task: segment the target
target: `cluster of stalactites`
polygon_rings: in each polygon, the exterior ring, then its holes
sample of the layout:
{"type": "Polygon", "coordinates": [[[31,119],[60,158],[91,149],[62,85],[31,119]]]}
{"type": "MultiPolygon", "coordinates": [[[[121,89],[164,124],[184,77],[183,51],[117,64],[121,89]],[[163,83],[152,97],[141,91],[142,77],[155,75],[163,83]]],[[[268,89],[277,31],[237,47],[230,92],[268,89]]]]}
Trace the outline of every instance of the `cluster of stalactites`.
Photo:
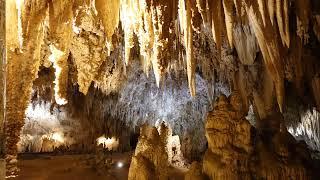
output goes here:
{"type": "Polygon", "coordinates": [[[157,85],[159,85],[168,63],[168,50],[174,41],[170,37],[172,36],[174,28],[173,25],[177,10],[176,1],[170,1],[162,0],[158,1],[138,0],[121,0],[120,15],[121,24],[124,32],[125,48],[125,61],[127,65],[130,61],[130,52],[134,45],[134,35],[136,35],[138,40],[140,51],[140,58],[142,59],[143,69],[147,74],[152,66],[156,79],[157,85]]]}
{"type": "MultiPolygon", "coordinates": [[[[196,64],[193,52],[193,34],[199,31],[201,24],[212,29],[212,33],[219,55],[225,30],[230,48],[234,48],[235,41],[241,39],[234,36],[234,28],[237,24],[250,25],[264,58],[265,63],[268,70],[272,76],[275,86],[278,104],[281,111],[284,99],[284,69],[283,60],[281,52],[281,48],[290,48],[289,16],[290,0],[260,0],[256,1],[248,0],[179,0],[168,3],[161,1],[157,3],[153,1],[139,0],[122,0],[120,6],[120,18],[125,35],[125,55],[126,63],[128,63],[130,58],[130,51],[134,44],[134,34],[137,35],[140,47],[140,54],[143,59],[145,70],[148,71],[151,64],[152,65],[157,81],[158,86],[169,62],[165,55],[168,43],[177,39],[173,39],[167,40],[171,37],[164,31],[173,28],[177,38],[181,35],[185,51],[190,92],[193,97],[196,93],[195,86],[195,70],[196,64]],[[177,23],[175,23],[175,15],[177,15],[177,23]]],[[[310,1],[303,2],[298,0],[296,2],[297,28],[297,35],[306,43],[308,39],[310,1]]]]}
{"type": "MultiPolygon", "coordinates": [[[[190,91],[191,96],[196,95],[195,82],[195,74],[196,64],[193,51],[193,41],[194,33],[199,33],[201,26],[212,29],[212,33],[219,56],[225,32],[230,48],[235,47],[237,51],[241,51],[237,42],[241,38],[237,38],[234,30],[237,25],[250,26],[263,55],[266,66],[271,75],[274,82],[279,106],[282,111],[284,92],[284,67],[281,49],[290,47],[289,12],[291,0],[260,0],[256,1],[250,0],[175,0],[171,1],[163,0],[101,0],[89,1],[57,0],[48,2],[50,40],[53,47],[65,54],[60,59],[53,60],[53,64],[62,72],[57,75],[56,85],[57,95],[61,99],[66,99],[66,78],[68,70],[67,60],[72,40],[72,23],[78,8],[89,5],[96,17],[100,19],[103,26],[108,54],[114,49],[113,36],[120,23],[124,33],[125,59],[126,64],[130,63],[131,51],[137,41],[144,70],[147,74],[152,66],[159,87],[161,79],[167,70],[172,58],[172,47],[182,42],[185,50],[185,59],[190,91]]],[[[308,39],[310,1],[296,0],[297,30],[296,34],[306,43],[308,39]]],[[[18,15],[21,16],[22,22],[15,31],[23,35],[20,41],[27,42],[29,33],[28,23],[24,21],[29,14],[37,12],[36,6],[30,6],[31,1],[27,0],[25,2],[20,0],[18,15]]],[[[46,1],[32,1],[36,5],[46,1]]],[[[33,21],[45,21],[35,17],[33,21]]],[[[179,48],[176,53],[181,53],[179,48]]]]}
{"type": "MultiPolygon", "coordinates": [[[[265,64],[272,77],[275,87],[277,99],[280,111],[282,111],[284,96],[284,64],[281,52],[283,48],[290,48],[290,37],[298,35],[305,44],[308,40],[308,33],[310,6],[310,1],[297,0],[292,3],[296,3],[297,27],[297,33],[290,35],[289,26],[289,18],[290,0],[259,0],[255,1],[251,0],[197,0],[197,6],[200,14],[205,25],[211,25],[214,40],[217,46],[220,51],[222,42],[221,38],[223,34],[223,28],[226,28],[226,34],[231,49],[238,42],[234,42],[234,39],[239,40],[233,32],[235,27],[239,22],[245,25],[249,24],[251,27],[263,56],[265,64]]],[[[239,46],[235,46],[238,52],[238,51],[239,46]]]]}

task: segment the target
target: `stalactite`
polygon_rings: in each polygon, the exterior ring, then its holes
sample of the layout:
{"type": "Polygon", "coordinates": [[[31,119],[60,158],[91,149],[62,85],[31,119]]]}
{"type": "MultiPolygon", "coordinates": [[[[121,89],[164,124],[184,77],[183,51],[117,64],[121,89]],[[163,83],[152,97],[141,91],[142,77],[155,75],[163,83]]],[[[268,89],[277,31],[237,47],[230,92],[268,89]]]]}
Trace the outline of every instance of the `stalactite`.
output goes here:
{"type": "Polygon", "coordinates": [[[67,83],[63,81],[66,79],[65,75],[68,74],[68,65],[66,60],[68,56],[69,55],[65,53],[56,48],[56,47],[52,45],[50,46],[51,54],[49,58],[49,59],[53,64],[54,69],[55,67],[55,76],[56,78],[54,82],[55,84],[55,100],[57,104],[61,105],[65,105],[67,103],[66,96],[67,98],[67,94],[66,91],[60,90],[60,87],[66,87],[67,85],[67,83]],[[62,82],[64,84],[59,84],[62,82]]]}
{"type": "Polygon", "coordinates": [[[197,5],[196,5],[198,9],[198,10],[201,15],[203,22],[203,24],[206,24],[208,22],[206,14],[207,13],[206,10],[206,0],[196,0],[197,5]]]}
{"type": "Polygon", "coordinates": [[[236,24],[234,28],[233,27],[234,44],[236,51],[237,51],[240,62],[245,65],[251,65],[254,63],[256,56],[257,52],[259,51],[259,47],[256,41],[257,41],[254,33],[252,29],[249,25],[246,25],[236,24]]]}
{"type": "Polygon", "coordinates": [[[242,4],[242,0],[233,0],[234,2],[234,3],[236,10],[237,14],[239,17],[242,16],[242,8],[243,8],[242,4]]]}
{"type": "Polygon", "coordinates": [[[304,140],[309,146],[310,147],[315,150],[319,150],[320,148],[320,115],[319,111],[316,110],[316,108],[312,108],[314,109],[309,109],[305,111],[299,111],[300,117],[298,115],[299,121],[294,123],[290,122],[287,126],[288,131],[298,140],[304,140]]]}
{"type": "Polygon", "coordinates": [[[191,4],[190,0],[180,0],[185,2],[185,7],[179,7],[181,8],[185,8],[184,13],[185,11],[185,22],[183,23],[181,23],[183,29],[184,37],[184,42],[186,49],[186,50],[187,72],[189,84],[189,87],[191,96],[195,96],[196,91],[195,86],[195,64],[193,54],[193,39],[192,41],[193,34],[192,21],[191,23],[192,19],[191,4]]]}
{"type": "MultiPolygon", "coordinates": [[[[280,53],[280,47],[275,32],[274,27],[267,22],[267,24],[264,28],[261,17],[257,16],[257,14],[252,6],[247,5],[247,10],[248,16],[254,31],[265,62],[265,64],[274,82],[278,104],[281,112],[283,111],[284,93],[284,69],[283,64],[280,53]]],[[[256,4],[252,4],[256,7],[259,6],[256,4]]]]}
{"type": "Polygon", "coordinates": [[[233,48],[233,36],[234,20],[234,15],[233,8],[234,10],[234,5],[232,0],[223,0],[223,5],[225,17],[226,31],[227,29],[227,35],[229,42],[230,47],[233,48]]]}
{"type": "Polygon", "coordinates": [[[113,48],[112,45],[112,35],[114,34],[115,30],[118,26],[119,22],[120,8],[120,4],[121,0],[106,0],[108,1],[102,0],[95,0],[95,7],[98,13],[97,15],[101,18],[104,27],[104,31],[106,36],[106,41],[108,48],[109,53],[113,48]]]}
{"type": "MultiPolygon", "coordinates": [[[[122,25],[122,26],[124,33],[125,53],[125,61],[128,65],[130,58],[131,47],[132,49],[134,46],[134,42],[133,38],[134,34],[135,12],[138,9],[134,9],[134,0],[125,0],[121,1],[120,17],[122,25]]],[[[110,16],[106,16],[106,18],[108,17],[110,16]]]]}
{"type": "Polygon", "coordinates": [[[289,7],[288,0],[276,0],[276,16],[279,29],[279,30],[283,45],[286,45],[289,49],[290,45],[290,39],[289,22],[289,13],[288,9],[289,7]]]}
{"type": "Polygon", "coordinates": [[[267,4],[270,20],[272,25],[274,25],[274,20],[275,16],[274,18],[275,14],[275,0],[268,0],[267,4]]]}
{"type": "MultiPolygon", "coordinates": [[[[10,1],[6,2],[6,32],[8,35],[6,38],[7,42],[6,42],[8,47],[13,48],[19,48],[20,46],[19,47],[18,29],[18,17],[17,6],[15,1],[10,1]],[[9,24],[9,22],[11,23],[13,24],[9,24]]],[[[14,49],[10,49],[8,50],[12,50],[14,49]]]]}
{"type": "Polygon", "coordinates": [[[221,41],[223,23],[221,22],[223,21],[222,14],[222,2],[221,0],[217,0],[215,1],[211,1],[209,6],[211,7],[209,8],[212,16],[212,31],[214,40],[217,46],[218,52],[219,54],[221,50],[222,40],[221,41]]]}
{"type": "Polygon", "coordinates": [[[92,82],[96,77],[99,73],[99,70],[102,64],[106,59],[109,49],[110,51],[109,47],[105,47],[105,43],[106,39],[105,34],[101,29],[102,28],[99,22],[93,17],[95,17],[91,10],[89,11],[90,7],[86,7],[79,10],[77,16],[75,17],[76,21],[76,26],[80,29],[78,34],[74,34],[70,48],[71,54],[77,69],[77,81],[79,88],[82,93],[86,94],[92,82]]]}
{"type": "Polygon", "coordinates": [[[265,4],[265,0],[258,0],[259,9],[262,19],[264,26],[266,26],[266,11],[265,13],[266,9],[265,4]]]}
{"type": "Polygon", "coordinates": [[[56,98],[57,103],[66,104],[67,94],[68,67],[68,62],[67,62],[69,55],[72,36],[72,25],[73,13],[72,9],[73,5],[72,0],[65,1],[63,0],[59,0],[49,3],[49,22],[50,38],[52,46],[55,46],[56,51],[52,47],[53,55],[51,61],[54,62],[56,69],[56,78],[55,82],[56,98]],[[59,54],[58,58],[54,59],[54,52],[57,52],[59,54]],[[63,18],[60,16],[63,15],[63,18]]]}
{"type": "Polygon", "coordinates": [[[297,28],[297,34],[301,39],[304,44],[306,44],[307,43],[309,38],[309,33],[308,35],[310,20],[309,20],[311,9],[311,5],[310,0],[296,0],[295,3],[296,10],[297,28]]]}

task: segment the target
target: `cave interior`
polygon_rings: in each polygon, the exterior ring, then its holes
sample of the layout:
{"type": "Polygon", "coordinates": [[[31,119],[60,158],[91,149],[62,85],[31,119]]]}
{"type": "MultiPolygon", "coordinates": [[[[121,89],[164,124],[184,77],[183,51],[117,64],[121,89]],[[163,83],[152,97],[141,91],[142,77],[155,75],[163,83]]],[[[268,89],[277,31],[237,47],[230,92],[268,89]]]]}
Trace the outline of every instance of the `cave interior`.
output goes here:
{"type": "Polygon", "coordinates": [[[235,180],[239,179],[258,180],[297,179],[302,180],[319,179],[320,175],[320,0],[0,0],[0,179],[35,180],[54,180],[59,179],[96,180],[235,180]]]}

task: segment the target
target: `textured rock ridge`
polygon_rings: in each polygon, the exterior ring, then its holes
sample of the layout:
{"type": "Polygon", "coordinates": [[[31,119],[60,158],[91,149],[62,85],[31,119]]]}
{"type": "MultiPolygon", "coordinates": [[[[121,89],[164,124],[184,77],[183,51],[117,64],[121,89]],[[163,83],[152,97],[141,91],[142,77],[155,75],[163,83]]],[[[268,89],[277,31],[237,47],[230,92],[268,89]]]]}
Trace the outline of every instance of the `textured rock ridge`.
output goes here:
{"type": "Polygon", "coordinates": [[[165,122],[161,122],[157,128],[145,125],[140,128],[140,135],[138,143],[133,157],[130,166],[128,179],[131,180],[149,179],[151,177],[151,179],[169,179],[169,170],[170,166],[177,166],[184,167],[185,165],[180,149],[180,142],[178,136],[172,136],[172,130],[165,122]]]}
{"type": "Polygon", "coordinates": [[[158,132],[156,128],[145,125],[145,126],[141,127],[139,140],[130,166],[128,178],[130,180],[151,179],[149,178],[160,179],[168,179],[168,169],[169,165],[168,160],[168,154],[166,153],[165,144],[161,139],[162,139],[158,132]]]}
{"type": "Polygon", "coordinates": [[[220,96],[213,111],[209,113],[206,125],[206,135],[208,142],[208,149],[204,155],[203,164],[203,173],[212,179],[310,179],[310,171],[308,162],[310,162],[310,156],[305,145],[297,142],[294,139],[286,130],[281,128],[281,116],[277,115],[269,116],[261,130],[263,133],[259,134],[249,122],[244,118],[245,112],[243,114],[241,101],[237,94],[233,94],[228,98],[225,96],[220,96]]]}

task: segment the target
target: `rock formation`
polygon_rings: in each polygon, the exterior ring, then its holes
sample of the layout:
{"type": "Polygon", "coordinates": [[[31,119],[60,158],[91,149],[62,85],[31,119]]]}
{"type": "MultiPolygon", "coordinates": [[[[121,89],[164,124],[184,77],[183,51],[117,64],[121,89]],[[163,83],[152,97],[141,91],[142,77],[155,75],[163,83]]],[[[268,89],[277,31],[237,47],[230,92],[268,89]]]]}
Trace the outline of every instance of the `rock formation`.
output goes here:
{"type": "Polygon", "coordinates": [[[141,127],[139,140],[130,166],[129,172],[128,179],[132,180],[145,179],[153,179],[151,178],[160,179],[168,179],[168,169],[169,165],[168,160],[168,155],[165,149],[165,145],[160,136],[156,128],[152,127],[146,125],[146,126],[141,127]]]}
{"type": "Polygon", "coordinates": [[[208,142],[208,149],[205,154],[203,161],[203,172],[211,179],[309,179],[311,174],[310,163],[310,156],[304,144],[300,142],[296,142],[292,136],[285,129],[281,128],[281,116],[277,115],[269,116],[265,121],[262,129],[256,130],[244,117],[245,113],[242,109],[242,105],[238,94],[233,94],[228,98],[225,96],[220,96],[213,111],[208,114],[208,118],[206,124],[206,135],[208,142]],[[261,130],[263,132],[257,132],[261,130]]]}
{"type": "Polygon", "coordinates": [[[149,179],[168,179],[169,175],[169,166],[185,167],[185,163],[182,155],[180,149],[180,142],[178,136],[172,136],[172,130],[164,121],[158,125],[158,128],[145,125],[140,128],[140,135],[138,143],[133,157],[131,163],[129,171],[129,175],[128,179],[132,180],[149,179]]]}
{"type": "MultiPolygon", "coordinates": [[[[200,128],[192,134],[193,127],[202,127],[206,112],[210,109],[212,98],[221,92],[216,89],[224,89],[228,92],[238,90],[243,104],[243,111],[247,112],[251,104],[258,120],[257,126],[275,112],[286,113],[286,102],[292,91],[306,109],[316,107],[320,110],[319,55],[320,26],[319,5],[318,0],[141,0],[12,0],[6,2],[5,42],[6,50],[6,118],[5,122],[6,150],[8,161],[16,162],[17,145],[24,122],[26,109],[31,103],[31,97],[39,71],[43,68],[54,68],[53,95],[52,105],[68,107],[71,114],[81,111],[87,119],[86,123],[92,122],[94,129],[100,133],[102,127],[110,127],[111,122],[116,122],[111,130],[133,125],[149,116],[150,121],[156,121],[149,114],[162,118],[170,119],[167,109],[157,105],[145,111],[146,107],[155,102],[154,97],[161,97],[163,102],[169,102],[171,111],[179,111],[176,125],[177,131],[189,134],[189,139],[180,135],[183,147],[186,138],[191,142],[195,139],[199,140],[199,147],[203,148],[205,143],[204,130],[200,128]],[[153,91],[134,102],[124,102],[144,93],[150,86],[151,82],[158,86],[159,91],[153,91]],[[145,83],[132,83],[133,77],[140,76],[143,71],[150,79],[145,83]],[[188,84],[188,94],[184,94],[184,81],[188,84]],[[111,113],[114,120],[106,121],[111,113]],[[175,87],[168,92],[168,84],[175,87]],[[116,106],[112,106],[115,99],[119,100],[116,106]],[[133,103],[148,102],[142,106],[133,103]],[[164,98],[168,94],[177,98],[164,98]],[[144,101],[145,97],[151,100],[144,101]],[[108,96],[112,98],[99,98],[108,96]]],[[[232,124],[226,125],[235,129],[232,134],[238,133],[237,129],[249,128],[239,115],[227,115],[240,121],[240,125],[232,124]]],[[[236,147],[244,149],[251,153],[248,136],[236,147]]],[[[247,132],[239,131],[241,136],[247,136],[247,132]]],[[[192,147],[190,151],[199,152],[197,148],[192,147]]],[[[236,152],[230,151],[235,155],[243,157],[236,152]]],[[[137,163],[145,161],[140,158],[137,163]]],[[[316,130],[311,133],[320,134],[316,130]]]]}

